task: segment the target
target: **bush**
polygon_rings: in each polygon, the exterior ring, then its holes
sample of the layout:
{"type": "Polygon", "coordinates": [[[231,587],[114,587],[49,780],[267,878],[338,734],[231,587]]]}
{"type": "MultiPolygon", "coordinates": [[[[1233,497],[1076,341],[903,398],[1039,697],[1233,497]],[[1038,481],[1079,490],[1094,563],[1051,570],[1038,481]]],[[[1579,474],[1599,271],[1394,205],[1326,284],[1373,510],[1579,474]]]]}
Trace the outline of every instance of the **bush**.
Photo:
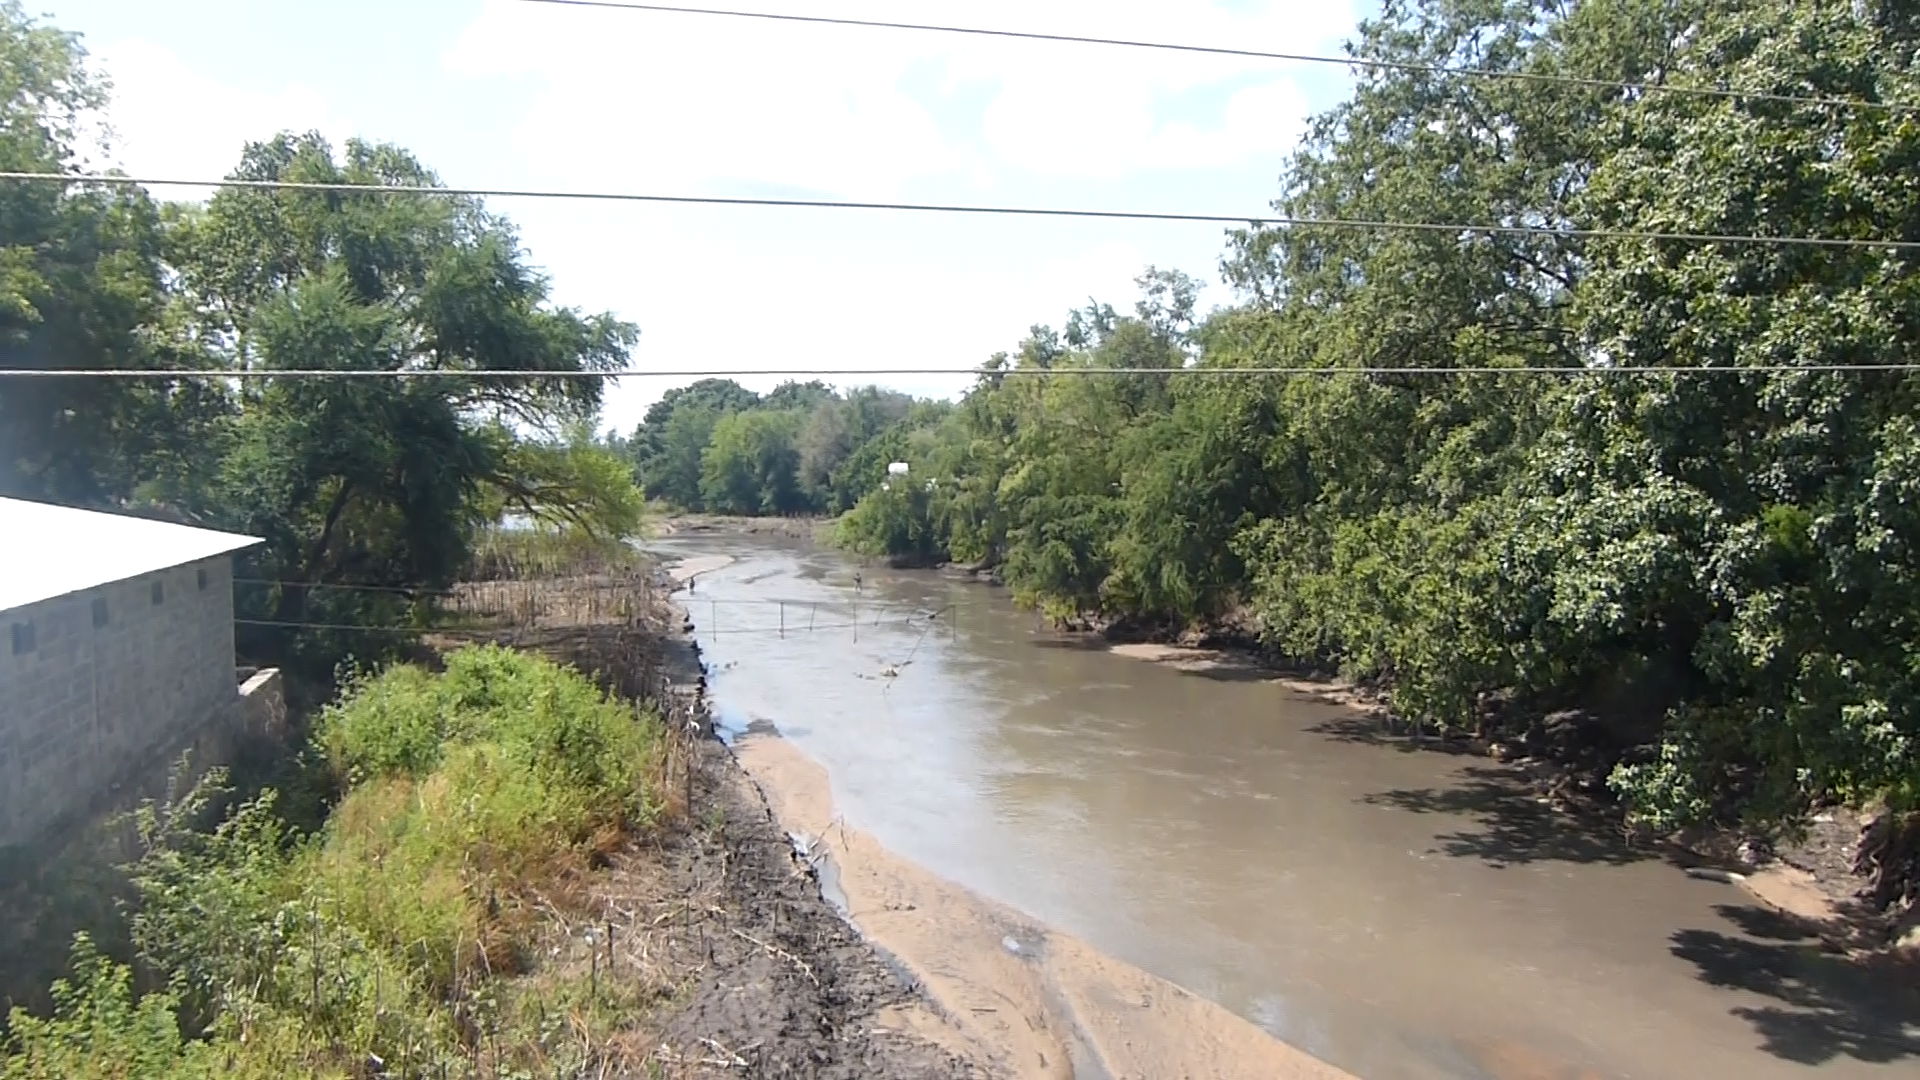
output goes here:
{"type": "Polygon", "coordinates": [[[10,1040],[0,1044],[0,1080],[86,1076],[196,1080],[204,1078],[359,1075],[372,1054],[419,1075],[446,1065],[466,1076],[483,1053],[454,1014],[500,996],[494,981],[519,969],[534,908],[532,892],[585,869],[587,858],[653,812],[646,785],[661,750],[658,719],[611,699],[571,668],[489,646],[451,654],[442,675],[405,665],[355,679],[321,718],[315,740],[348,790],[317,835],[300,835],[284,825],[273,790],[238,805],[210,831],[195,825],[225,792],[218,770],[170,806],[147,806],[137,815],[145,852],[131,869],[142,900],[131,924],[142,959],[171,988],[168,994],[135,997],[129,969],[103,957],[84,936],[75,943],[72,979],[55,984],[53,1016],[44,1020],[16,1011],[10,1040]]]}
{"type": "Polygon", "coordinates": [[[53,982],[54,1015],[42,1020],[17,1007],[9,1018],[10,1034],[0,1039],[0,1078],[7,1080],[68,1080],[77,1076],[110,1080],[166,1080],[216,1076],[211,1048],[186,1041],[174,1016],[178,1000],[166,994],[133,995],[131,969],[102,956],[86,934],[78,934],[71,953],[72,977],[53,982]]]}
{"type": "Polygon", "coordinates": [[[318,738],[337,772],[349,783],[394,776],[422,777],[438,767],[449,747],[480,742],[495,743],[511,760],[556,784],[555,796],[572,793],[614,814],[606,822],[624,825],[628,817],[645,815],[640,779],[654,754],[657,725],[639,723],[632,707],[611,699],[577,672],[497,646],[465,648],[447,657],[445,673],[436,676],[406,664],[352,682],[344,701],[328,708],[318,724],[318,738]]]}

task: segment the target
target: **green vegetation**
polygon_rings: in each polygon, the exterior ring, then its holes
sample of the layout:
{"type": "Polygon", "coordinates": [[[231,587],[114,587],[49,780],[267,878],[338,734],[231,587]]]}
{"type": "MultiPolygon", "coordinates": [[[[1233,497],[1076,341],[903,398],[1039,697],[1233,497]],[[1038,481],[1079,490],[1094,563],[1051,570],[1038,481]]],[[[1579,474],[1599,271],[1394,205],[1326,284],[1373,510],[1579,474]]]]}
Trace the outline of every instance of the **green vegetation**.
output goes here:
{"type": "Polygon", "coordinates": [[[571,943],[552,943],[541,913],[568,898],[590,858],[656,817],[663,734],[657,718],[609,699],[576,671],[489,646],[452,653],[442,675],[405,665],[357,679],[317,723],[316,745],[344,794],[318,832],[303,835],[282,820],[274,790],[234,807],[212,830],[198,828],[212,793],[202,788],[175,805],[148,808],[139,815],[145,852],[131,870],[140,894],[130,925],[141,963],[167,990],[137,995],[128,967],[104,957],[84,936],[75,942],[72,976],[55,987],[51,1018],[14,1012],[0,1062],[5,1080],[60,1080],[76,1076],[182,1080],[216,1077],[360,1076],[379,1060],[400,1075],[584,1075],[609,1032],[636,1020],[641,1006],[618,983],[572,969],[571,943]]]}
{"type": "Polygon", "coordinates": [[[651,407],[630,438],[613,442],[613,449],[627,457],[647,494],[684,510],[746,515],[831,515],[845,511],[884,482],[887,464],[905,451],[908,435],[937,422],[950,408],[941,402],[917,402],[905,395],[872,387],[857,388],[843,396],[816,382],[781,384],[763,398],[728,379],[707,379],[669,391],[651,407]]]}
{"type": "MultiPolygon", "coordinates": [[[[1051,612],[1174,627],[1251,614],[1275,653],[1387,684],[1404,715],[1448,726],[1523,731],[1549,708],[1587,707],[1594,741],[1619,740],[1612,784],[1642,819],[1661,825],[1721,815],[1776,821],[1821,800],[1920,803],[1920,379],[1907,372],[1827,372],[1828,365],[1911,362],[1920,352],[1920,280],[1905,252],[1539,234],[1490,235],[1298,226],[1236,231],[1223,264],[1243,302],[1196,320],[1188,282],[1152,272],[1131,316],[1096,305],[993,360],[956,410],[904,440],[915,486],[867,493],[840,527],[845,544],[872,554],[994,562],[1020,597],[1051,612]],[[1201,367],[1716,367],[1714,375],[1361,375],[1011,379],[1000,370],[1085,366],[1150,368],[1201,367]]],[[[1275,207],[1295,217],[1530,224],[1580,229],[1905,239],[1920,236],[1920,128],[1907,112],[1614,90],[1616,80],[1733,87],[1920,105],[1920,27],[1890,4],[1594,0],[1578,4],[1390,0],[1352,46],[1362,58],[1593,78],[1592,86],[1444,77],[1407,69],[1366,71],[1349,99],[1313,123],[1275,207]]]]}
{"type": "MultiPolygon", "coordinates": [[[[408,621],[405,598],[308,584],[442,587],[468,570],[478,534],[509,511],[558,531],[617,539],[638,529],[640,503],[625,462],[590,439],[600,386],[596,379],[463,379],[469,370],[574,371],[622,367],[638,331],[612,318],[551,306],[544,279],[526,263],[511,225],[470,198],[227,189],[202,205],[160,204],[138,188],[12,184],[0,206],[0,349],[7,367],[401,369],[446,372],[445,377],[404,380],[14,380],[0,392],[0,494],[133,509],[264,537],[245,575],[294,584],[240,590],[241,617],[265,621],[380,624],[408,621]]],[[[16,1],[0,4],[0,159],[8,169],[58,171],[74,168],[83,121],[107,102],[75,39],[28,18],[16,1]]],[[[351,141],[341,152],[317,136],[281,133],[239,149],[235,178],[435,186],[437,177],[402,148],[351,141]]],[[[345,651],[376,655],[394,639],[243,626],[243,650],[324,673],[345,651]]]]}
{"type": "MultiPolygon", "coordinates": [[[[1312,123],[1275,204],[1289,218],[1530,226],[1529,232],[1295,226],[1235,230],[1222,260],[1235,305],[1202,314],[1191,278],[1150,269],[1130,313],[1094,303],[984,365],[977,386],[956,404],[791,382],[762,397],[721,378],[668,392],[628,439],[592,440],[598,382],[530,377],[622,365],[637,331],[621,321],[553,306],[508,223],[469,198],[228,189],[202,205],[161,204],[136,188],[14,185],[0,204],[0,349],[9,367],[411,369],[435,374],[403,382],[29,380],[0,387],[0,492],[152,510],[266,537],[249,575],[293,584],[243,590],[242,615],[283,622],[392,623],[411,617],[410,598],[314,584],[430,586],[619,539],[639,525],[635,489],[689,510],[846,514],[837,534],[851,549],[902,560],[993,563],[1022,600],[1058,617],[1175,628],[1221,620],[1253,626],[1276,654],[1385,683],[1405,715],[1459,729],[1523,729],[1550,708],[1587,707],[1591,739],[1614,744],[1613,785],[1642,819],[1662,826],[1705,817],[1789,818],[1822,799],[1920,805],[1920,379],[1905,371],[1834,371],[1833,365],[1903,364],[1920,354],[1920,282],[1906,251],[1636,238],[1634,232],[1912,240],[1920,235],[1920,25],[1903,4],[1830,0],[1388,0],[1351,46],[1370,61],[1348,98],[1312,123]],[[1882,101],[1900,109],[1621,89],[1624,82],[1882,101]],[[1329,375],[1211,377],[1188,369],[1323,367],[1329,375]],[[1007,372],[1080,366],[1127,371],[1099,378],[1027,379],[1007,372]],[[1559,82],[1447,76],[1438,65],[1569,78],[1559,82]],[[1718,374],[1591,374],[1621,368],[1713,368],[1718,374]],[[525,535],[487,532],[508,514],[533,523],[525,535]],[[527,379],[474,380],[480,368],[528,372],[527,379]]],[[[0,1],[0,162],[13,169],[69,170],[104,92],[74,41],[0,1]]],[[[433,185],[434,174],[401,148],[282,133],[241,149],[236,177],[433,185]]],[[[318,669],[389,642],[250,627],[242,647],[318,669]]],[[[442,763],[481,785],[496,751],[472,750],[442,763]]]]}

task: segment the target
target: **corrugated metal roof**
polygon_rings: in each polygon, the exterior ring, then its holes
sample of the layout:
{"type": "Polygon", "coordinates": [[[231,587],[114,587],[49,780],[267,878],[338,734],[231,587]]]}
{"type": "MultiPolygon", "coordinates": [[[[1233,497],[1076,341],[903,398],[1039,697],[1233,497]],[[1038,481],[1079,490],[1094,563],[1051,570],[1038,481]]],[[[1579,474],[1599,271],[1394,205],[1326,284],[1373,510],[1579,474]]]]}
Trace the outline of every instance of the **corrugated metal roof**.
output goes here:
{"type": "Polygon", "coordinates": [[[0,611],[250,547],[261,542],[257,538],[122,515],[0,497],[0,611]]]}

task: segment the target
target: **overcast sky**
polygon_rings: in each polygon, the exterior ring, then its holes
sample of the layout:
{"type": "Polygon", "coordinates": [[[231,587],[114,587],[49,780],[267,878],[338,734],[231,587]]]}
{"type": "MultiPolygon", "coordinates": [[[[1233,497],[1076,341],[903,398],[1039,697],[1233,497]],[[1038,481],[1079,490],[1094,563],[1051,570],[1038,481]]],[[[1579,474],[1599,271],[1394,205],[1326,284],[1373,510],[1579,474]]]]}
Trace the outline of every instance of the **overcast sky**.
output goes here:
{"type": "MultiPolygon", "coordinates": [[[[1282,163],[1310,115],[1340,97],[1341,69],[1125,49],[483,0],[274,0],[39,0],[57,26],[75,31],[113,82],[114,157],[130,174],[224,176],[246,142],[288,128],[398,142],[453,185],[1133,209],[1259,215],[1276,192],[1282,163]]],[[[1061,221],[867,211],[689,207],[498,200],[564,305],[612,311],[642,327],[633,365],[644,368],[973,366],[1091,297],[1129,308],[1135,276],[1150,263],[1216,281],[1223,229],[1204,224],[1061,221]]],[[[1321,53],[1335,52],[1373,0],[970,0],[738,0],[744,8],[1321,53]]],[[[610,395],[605,421],[624,431],[670,382],[628,379],[610,395]]],[[[953,394],[966,380],[891,377],[875,380],[919,394],[953,394]]],[[[1216,283],[1202,307],[1230,299],[1216,283]]]]}

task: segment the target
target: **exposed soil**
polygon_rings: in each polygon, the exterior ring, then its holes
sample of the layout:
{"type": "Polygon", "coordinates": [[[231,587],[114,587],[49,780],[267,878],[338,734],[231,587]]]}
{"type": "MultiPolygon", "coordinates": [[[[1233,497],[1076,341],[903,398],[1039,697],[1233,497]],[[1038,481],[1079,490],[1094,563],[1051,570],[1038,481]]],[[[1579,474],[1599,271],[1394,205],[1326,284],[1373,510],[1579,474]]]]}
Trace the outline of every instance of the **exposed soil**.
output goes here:
{"type": "Polygon", "coordinates": [[[812,868],[798,858],[788,837],[721,745],[703,739],[693,782],[694,819],[659,845],[620,852],[595,891],[612,918],[630,927],[628,956],[667,1001],[651,1024],[661,1040],[649,1058],[675,1076],[746,1075],[754,1076],[956,1078],[982,1075],[979,1069],[915,1031],[934,1022],[913,984],[856,933],[824,899],[812,868]]]}
{"type": "MultiPolygon", "coordinates": [[[[697,643],[682,633],[679,612],[661,600],[671,583],[649,578],[640,611],[624,615],[620,634],[575,618],[547,633],[522,633],[515,642],[593,670],[615,691],[655,699],[667,720],[682,766],[668,801],[677,813],[657,833],[631,842],[581,884],[592,919],[562,931],[563,938],[598,934],[609,976],[638,984],[640,1000],[653,1003],[623,1037],[635,1044],[612,1056],[634,1075],[685,1077],[713,1076],[962,1078],[983,1075],[977,1067],[917,1032],[937,1025],[912,980],[855,932],[824,897],[812,865],[802,861],[759,793],[711,731],[697,643]]],[[[725,556],[676,566],[678,581],[724,564],[725,556]]]]}

